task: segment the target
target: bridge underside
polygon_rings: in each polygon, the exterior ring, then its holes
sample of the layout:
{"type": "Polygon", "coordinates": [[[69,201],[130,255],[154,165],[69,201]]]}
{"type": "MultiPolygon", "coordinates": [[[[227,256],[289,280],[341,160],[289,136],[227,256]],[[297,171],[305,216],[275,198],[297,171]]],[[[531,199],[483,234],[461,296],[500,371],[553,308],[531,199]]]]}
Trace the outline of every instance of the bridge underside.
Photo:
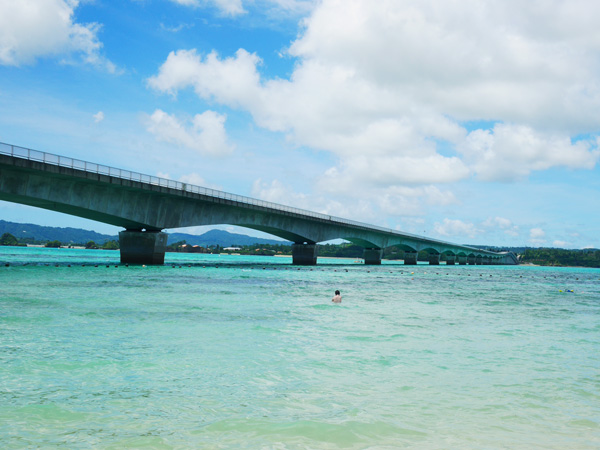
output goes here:
{"type": "Polygon", "coordinates": [[[317,243],[339,238],[347,240],[365,248],[364,259],[366,264],[381,264],[383,249],[394,245],[405,251],[405,264],[417,264],[417,252],[425,250],[430,254],[429,264],[440,264],[440,254],[445,256],[447,264],[459,263],[480,264],[515,264],[517,259],[511,254],[501,254],[473,249],[419,237],[348,224],[340,220],[325,219],[320,215],[310,216],[263,206],[240,203],[234,199],[220,198],[54,165],[0,155],[0,199],[64,213],[118,226],[126,229],[119,234],[122,262],[146,264],[163,264],[167,234],[160,232],[165,229],[202,225],[231,224],[262,231],[293,242],[293,264],[311,265],[317,262],[317,243]]]}

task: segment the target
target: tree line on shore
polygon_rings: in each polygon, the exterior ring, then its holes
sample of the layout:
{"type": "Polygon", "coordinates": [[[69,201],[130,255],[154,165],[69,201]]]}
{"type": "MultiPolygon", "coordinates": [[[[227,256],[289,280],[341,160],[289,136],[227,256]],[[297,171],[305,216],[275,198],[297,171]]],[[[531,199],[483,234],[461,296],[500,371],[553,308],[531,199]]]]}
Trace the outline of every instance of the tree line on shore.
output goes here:
{"type": "MultiPolygon", "coordinates": [[[[552,248],[526,248],[519,256],[519,262],[547,266],[565,266],[600,267],[600,249],[571,250],[552,248]]],[[[218,245],[212,245],[202,248],[202,253],[216,253],[271,256],[278,255],[292,255],[292,249],[290,245],[284,244],[264,244],[242,245],[233,244],[224,248],[218,245]]],[[[362,258],[364,249],[360,246],[350,243],[341,244],[326,244],[318,246],[318,255],[324,257],[353,258],[362,258]]],[[[29,244],[43,245],[47,247],[58,248],[63,246],[59,240],[47,241],[37,241],[31,238],[25,238],[19,239],[9,233],[4,233],[0,238],[0,246],[25,246],[29,244]]],[[[99,245],[92,241],[80,244],[69,244],[64,246],[75,247],[84,247],[88,249],[101,249],[116,250],[120,248],[117,240],[111,240],[99,245]]],[[[389,260],[400,260],[404,258],[404,252],[400,247],[392,246],[383,250],[383,258],[389,260]]],[[[167,245],[167,251],[176,252],[187,252],[191,247],[183,240],[167,245]]],[[[428,253],[424,251],[418,253],[418,261],[428,261],[428,253]]]]}
{"type": "Polygon", "coordinates": [[[526,249],[524,253],[519,258],[520,262],[546,266],[566,266],[591,267],[596,268],[600,267],[600,249],[569,250],[552,248],[538,248],[536,249],[526,249]]]}
{"type": "Polygon", "coordinates": [[[97,249],[114,250],[119,249],[119,245],[118,241],[112,240],[105,242],[102,244],[97,244],[93,241],[89,241],[85,243],[76,244],[70,243],[66,244],[58,240],[39,240],[32,238],[17,238],[13,235],[9,233],[4,233],[0,238],[0,246],[16,246],[39,245],[49,248],[72,247],[84,247],[87,249],[97,249]]]}

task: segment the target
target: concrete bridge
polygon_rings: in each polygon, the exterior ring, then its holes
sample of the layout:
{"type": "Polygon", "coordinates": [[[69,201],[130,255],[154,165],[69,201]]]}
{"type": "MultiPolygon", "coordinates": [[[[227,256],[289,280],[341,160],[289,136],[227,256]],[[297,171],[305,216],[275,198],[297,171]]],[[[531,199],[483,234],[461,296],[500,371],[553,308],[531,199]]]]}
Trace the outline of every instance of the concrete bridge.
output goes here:
{"type": "Polygon", "coordinates": [[[439,264],[443,254],[447,264],[518,264],[514,253],[499,253],[431,239],[363,223],[196,186],[43,152],[0,143],[0,199],[65,213],[125,228],[119,234],[122,263],[163,264],[168,235],[162,229],[202,225],[231,224],[262,231],[292,241],[293,265],[314,265],[317,261],[317,243],[338,238],[347,240],[363,247],[365,264],[381,264],[383,248],[395,245],[405,251],[404,264],[416,264],[418,251],[428,251],[430,264],[439,264]]]}

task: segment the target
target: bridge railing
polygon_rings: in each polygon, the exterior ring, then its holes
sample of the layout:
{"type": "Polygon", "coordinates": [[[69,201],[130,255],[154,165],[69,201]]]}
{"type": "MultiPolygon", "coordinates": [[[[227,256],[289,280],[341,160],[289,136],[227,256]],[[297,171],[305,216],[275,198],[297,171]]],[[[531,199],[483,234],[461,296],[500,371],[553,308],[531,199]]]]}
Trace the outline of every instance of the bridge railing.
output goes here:
{"type": "Polygon", "coordinates": [[[302,209],[225,192],[181,182],[98,164],[63,156],[12,145],[0,142],[0,154],[9,155],[15,157],[44,163],[67,168],[75,169],[91,173],[99,174],[121,179],[154,185],[236,202],[304,216],[361,228],[410,237],[420,240],[429,240],[438,243],[455,246],[456,244],[430,239],[404,232],[399,233],[395,230],[387,228],[302,209]]]}

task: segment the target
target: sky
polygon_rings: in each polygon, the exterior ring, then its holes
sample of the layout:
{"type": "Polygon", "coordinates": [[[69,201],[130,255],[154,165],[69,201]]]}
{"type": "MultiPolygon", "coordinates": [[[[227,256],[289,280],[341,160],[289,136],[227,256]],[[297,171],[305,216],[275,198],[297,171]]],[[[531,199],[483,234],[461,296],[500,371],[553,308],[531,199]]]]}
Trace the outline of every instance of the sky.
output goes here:
{"type": "MultiPolygon", "coordinates": [[[[600,2],[589,0],[459,0],[26,0],[0,0],[0,142],[177,180],[452,242],[474,245],[600,248],[600,2]]],[[[117,234],[117,227],[7,202],[0,202],[0,219],[51,226],[70,226],[117,234]]],[[[258,233],[222,224],[220,228],[252,235],[258,233]]],[[[207,226],[176,230],[196,234],[206,231],[207,226]]]]}

